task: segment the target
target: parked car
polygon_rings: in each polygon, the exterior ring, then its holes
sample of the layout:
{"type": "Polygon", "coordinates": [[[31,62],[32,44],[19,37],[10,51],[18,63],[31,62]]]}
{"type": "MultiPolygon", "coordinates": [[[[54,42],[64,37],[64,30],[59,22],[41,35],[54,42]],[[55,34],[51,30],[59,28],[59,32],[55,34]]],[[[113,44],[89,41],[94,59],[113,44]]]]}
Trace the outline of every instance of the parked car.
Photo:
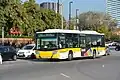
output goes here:
{"type": "Polygon", "coordinates": [[[117,45],[115,49],[116,51],[120,51],[120,45],[117,45]]]}
{"type": "Polygon", "coordinates": [[[35,49],[34,51],[35,47],[35,44],[27,44],[29,45],[25,45],[22,49],[20,49],[17,53],[18,58],[31,58],[35,53],[35,49]]]}
{"type": "Polygon", "coordinates": [[[12,59],[13,60],[17,60],[17,56],[15,48],[11,46],[0,46],[0,52],[2,59],[3,60],[7,60],[12,59]]]}

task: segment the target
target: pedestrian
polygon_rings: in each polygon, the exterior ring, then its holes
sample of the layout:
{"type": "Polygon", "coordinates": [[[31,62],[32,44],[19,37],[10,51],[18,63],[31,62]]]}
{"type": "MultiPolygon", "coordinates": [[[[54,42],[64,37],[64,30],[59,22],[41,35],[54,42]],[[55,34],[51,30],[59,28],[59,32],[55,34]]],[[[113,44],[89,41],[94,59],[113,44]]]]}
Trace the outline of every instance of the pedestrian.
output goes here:
{"type": "Polygon", "coordinates": [[[2,64],[2,57],[0,52],[0,64],[2,64]]]}

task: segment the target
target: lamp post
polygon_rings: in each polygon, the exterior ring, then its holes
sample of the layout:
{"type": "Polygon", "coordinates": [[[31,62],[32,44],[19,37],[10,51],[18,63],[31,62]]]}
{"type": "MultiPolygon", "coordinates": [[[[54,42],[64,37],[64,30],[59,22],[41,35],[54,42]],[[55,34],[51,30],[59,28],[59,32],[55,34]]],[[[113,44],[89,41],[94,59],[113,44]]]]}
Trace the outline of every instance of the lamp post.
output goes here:
{"type": "Polygon", "coordinates": [[[63,13],[63,2],[61,5],[61,27],[63,30],[63,24],[64,20],[63,13]]]}
{"type": "Polygon", "coordinates": [[[57,11],[59,14],[59,5],[60,1],[58,0],[57,5],[57,11]]]}
{"type": "Polygon", "coordinates": [[[57,6],[56,6],[56,13],[59,11],[59,12],[61,12],[61,29],[63,29],[63,26],[64,26],[64,17],[63,17],[64,5],[63,5],[64,1],[66,1],[66,0],[61,0],[61,4],[59,0],[58,1],[56,0],[56,4],[57,6]],[[61,5],[58,7],[59,4],[61,5]],[[61,9],[61,10],[58,10],[61,9]],[[59,3],[59,4],[58,3],[59,3]],[[61,7],[60,6],[61,6],[61,7]],[[60,8],[59,7],[60,7],[60,8]]]}
{"type": "Polygon", "coordinates": [[[74,2],[70,1],[72,2],[69,2],[69,28],[70,30],[71,18],[71,4],[74,2]]]}
{"type": "Polygon", "coordinates": [[[76,9],[76,31],[78,28],[78,13],[79,9],[76,9]]]}

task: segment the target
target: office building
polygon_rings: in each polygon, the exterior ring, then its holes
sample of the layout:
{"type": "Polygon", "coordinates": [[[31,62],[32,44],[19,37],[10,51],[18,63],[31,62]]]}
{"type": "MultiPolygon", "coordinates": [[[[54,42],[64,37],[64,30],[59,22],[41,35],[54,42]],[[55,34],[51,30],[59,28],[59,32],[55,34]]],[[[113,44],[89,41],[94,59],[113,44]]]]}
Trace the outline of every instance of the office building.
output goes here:
{"type": "Polygon", "coordinates": [[[107,6],[106,11],[112,18],[117,20],[117,24],[120,28],[120,0],[107,0],[106,2],[107,6]]]}
{"type": "MultiPolygon", "coordinates": [[[[57,3],[49,2],[44,2],[40,4],[40,7],[53,10],[56,12],[58,11],[57,7],[58,9],[57,3]]],[[[61,7],[62,7],[59,3],[59,12],[61,15],[61,7]]]]}

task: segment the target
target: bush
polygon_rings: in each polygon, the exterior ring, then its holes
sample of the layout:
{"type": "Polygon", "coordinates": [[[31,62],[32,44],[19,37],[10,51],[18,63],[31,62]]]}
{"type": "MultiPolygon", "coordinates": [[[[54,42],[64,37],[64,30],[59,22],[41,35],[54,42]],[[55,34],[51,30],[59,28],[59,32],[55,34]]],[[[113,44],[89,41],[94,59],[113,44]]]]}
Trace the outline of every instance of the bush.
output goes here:
{"type": "Polygon", "coordinates": [[[4,37],[7,38],[33,38],[33,36],[27,36],[21,35],[23,36],[12,35],[8,35],[4,37]]]}

